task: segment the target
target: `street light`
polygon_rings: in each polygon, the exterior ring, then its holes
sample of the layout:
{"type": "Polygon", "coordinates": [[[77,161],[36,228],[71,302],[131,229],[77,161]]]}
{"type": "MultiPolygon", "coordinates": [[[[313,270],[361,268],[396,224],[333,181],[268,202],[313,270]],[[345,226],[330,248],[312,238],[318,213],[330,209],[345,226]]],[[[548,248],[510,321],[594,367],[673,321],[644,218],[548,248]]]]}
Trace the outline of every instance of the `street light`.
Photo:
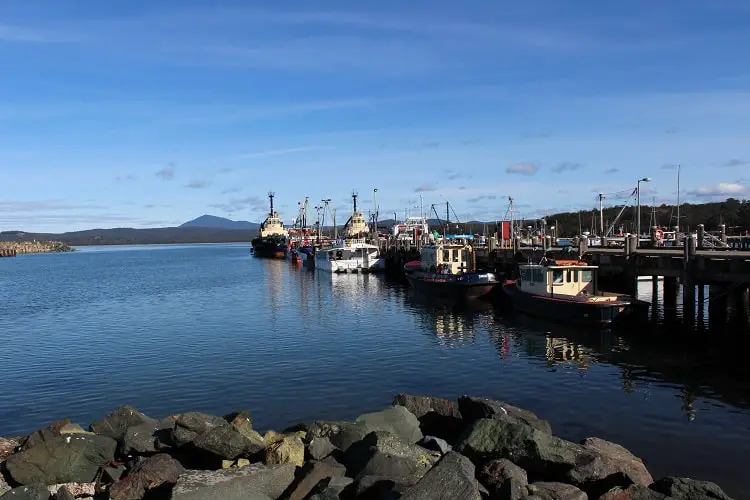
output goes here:
{"type": "Polygon", "coordinates": [[[640,182],[651,182],[652,179],[648,177],[643,178],[638,180],[637,183],[637,188],[636,192],[637,196],[637,218],[636,225],[637,239],[638,243],[635,245],[639,247],[639,243],[641,232],[641,223],[640,200],[640,182]]]}

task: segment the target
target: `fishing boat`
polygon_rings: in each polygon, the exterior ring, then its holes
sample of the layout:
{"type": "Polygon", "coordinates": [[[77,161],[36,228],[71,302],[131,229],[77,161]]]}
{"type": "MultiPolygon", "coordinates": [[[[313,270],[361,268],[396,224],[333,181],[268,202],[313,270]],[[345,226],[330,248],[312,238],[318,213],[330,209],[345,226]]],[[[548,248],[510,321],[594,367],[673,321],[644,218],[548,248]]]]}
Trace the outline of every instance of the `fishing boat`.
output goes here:
{"type": "Polygon", "coordinates": [[[282,259],[286,257],[288,249],[288,241],[289,235],[273,205],[274,193],[269,191],[268,195],[270,204],[270,208],[268,216],[260,226],[258,236],[252,240],[252,250],[255,256],[259,257],[274,258],[278,258],[282,259]]]}
{"type": "Polygon", "coordinates": [[[499,283],[494,273],[476,271],[476,256],[473,246],[449,235],[435,244],[422,247],[420,254],[420,260],[407,263],[404,267],[407,279],[412,287],[417,291],[457,299],[474,299],[482,297],[490,293],[499,283]]]}
{"type": "Polygon", "coordinates": [[[528,314],[564,322],[602,327],[627,319],[643,319],[647,317],[649,303],[630,296],[602,292],[597,289],[597,275],[598,267],[576,260],[546,260],[538,264],[529,263],[519,265],[519,278],[515,280],[507,280],[503,285],[503,290],[511,300],[516,309],[528,314]]]}
{"type": "Polygon", "coordinates": [[[385,260],[380,255],[379,248],[363,239],[351,238],[336,240],[330,248],[316,249],[314,267],[322,272],[337,273],[366,273],[379,272],[385,270],[385,260]]]}

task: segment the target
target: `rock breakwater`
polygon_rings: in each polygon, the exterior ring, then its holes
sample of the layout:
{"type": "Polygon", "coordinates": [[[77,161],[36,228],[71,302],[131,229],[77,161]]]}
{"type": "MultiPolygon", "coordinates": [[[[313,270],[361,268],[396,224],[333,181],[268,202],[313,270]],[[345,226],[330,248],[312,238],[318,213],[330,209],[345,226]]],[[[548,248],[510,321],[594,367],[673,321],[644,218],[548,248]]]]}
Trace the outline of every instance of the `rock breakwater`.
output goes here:
{"type": "Polygon", "coordinates": [[[71,252],[75,249],[65,243],[56,241],[29,241],[27,242],[0,242],[0,257],[9,257],[24,254],[50,253],[67,252],[71,252]]]}
{"type": "Polygon", "coordinates": [[[726,500],[730,498],[715,483],[671,476],[654,481],[644,462],[620,445],[592,437],[576,443],[554,436],[550,424],[530,412],[500,401],[464,396],[455,401],[431,397],[398,395],[390,408],[362,415],[352,422],[315,421],[278,432],[255,430],[250,411],[240,410],[221,417],[193,412],[155,420],[134,408],[125,406],[85,428],[64,420],[23,438],[0,438],[0,497],[4,500],[68,500],[76,498],[124,500],[157,499],[192,500],[332,500],[336,499],[469,500],[595,500],[726,500]]]}

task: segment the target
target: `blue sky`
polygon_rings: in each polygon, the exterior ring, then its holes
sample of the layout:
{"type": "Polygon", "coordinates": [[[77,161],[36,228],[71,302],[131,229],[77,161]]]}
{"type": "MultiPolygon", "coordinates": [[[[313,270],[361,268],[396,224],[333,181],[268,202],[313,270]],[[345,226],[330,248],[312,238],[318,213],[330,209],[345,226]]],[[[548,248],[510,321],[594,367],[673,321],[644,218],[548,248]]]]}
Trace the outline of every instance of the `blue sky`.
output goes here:
{"type": "Polygon", "coordinates": [[[175,225],[205,213],[247,220],[261,221],[267,208],[265,193],[274,189],[283,218],[291,220],[301,199],[331,198],[333,205],[348,211],[350,191],[357,188],[367,209],[372,205],[372,189],[377,187],[381,215],[417,205],[421,193],[425,206],[449,200],[462,220],[501,218],[512,195],[524,216],[595,206],[596,194],[632,189],[637,178],[652,176],[643,197],[666,203],[675,202],[677,162],[682,165],[682,199],[693,201],[750,196],[750,2],[743,0],[601,2],[562,0],[514,2],[463,1],[293,2],[139,0],[98,2],[3,0],[0,4],[0,229],[59,231],[98,227],[175,225]]]}

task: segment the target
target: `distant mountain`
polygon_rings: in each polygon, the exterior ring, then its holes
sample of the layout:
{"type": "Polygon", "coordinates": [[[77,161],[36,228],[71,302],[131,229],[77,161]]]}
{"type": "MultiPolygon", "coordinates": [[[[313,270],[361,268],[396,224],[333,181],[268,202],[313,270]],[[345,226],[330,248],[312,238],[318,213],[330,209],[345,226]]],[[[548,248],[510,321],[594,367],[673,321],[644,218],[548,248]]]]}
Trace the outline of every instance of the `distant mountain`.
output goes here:
{"type": "Polygon", "coordinates": [[[200,243],[249,242],[258,234],[255,230],[247,229],[232,229],[197,227],[170,227],[164,228],[133,229],[129,228],[96,229],[55,234],[49,233],[33,233],[18,231],[9,231],[0,233],[0,242],[17,241],[60,241],[73,246],[96,245],[145,244],[177,244],[200,243]]]}
{"type": "Polygon", "coordinates": [[[225,218],[206,214],[190,221],[186,222],[179,226],[180,228],[195,227],[222,229],[245,230],[258,230],[259,224],[246,221],[235,221],[225,218]]]}

